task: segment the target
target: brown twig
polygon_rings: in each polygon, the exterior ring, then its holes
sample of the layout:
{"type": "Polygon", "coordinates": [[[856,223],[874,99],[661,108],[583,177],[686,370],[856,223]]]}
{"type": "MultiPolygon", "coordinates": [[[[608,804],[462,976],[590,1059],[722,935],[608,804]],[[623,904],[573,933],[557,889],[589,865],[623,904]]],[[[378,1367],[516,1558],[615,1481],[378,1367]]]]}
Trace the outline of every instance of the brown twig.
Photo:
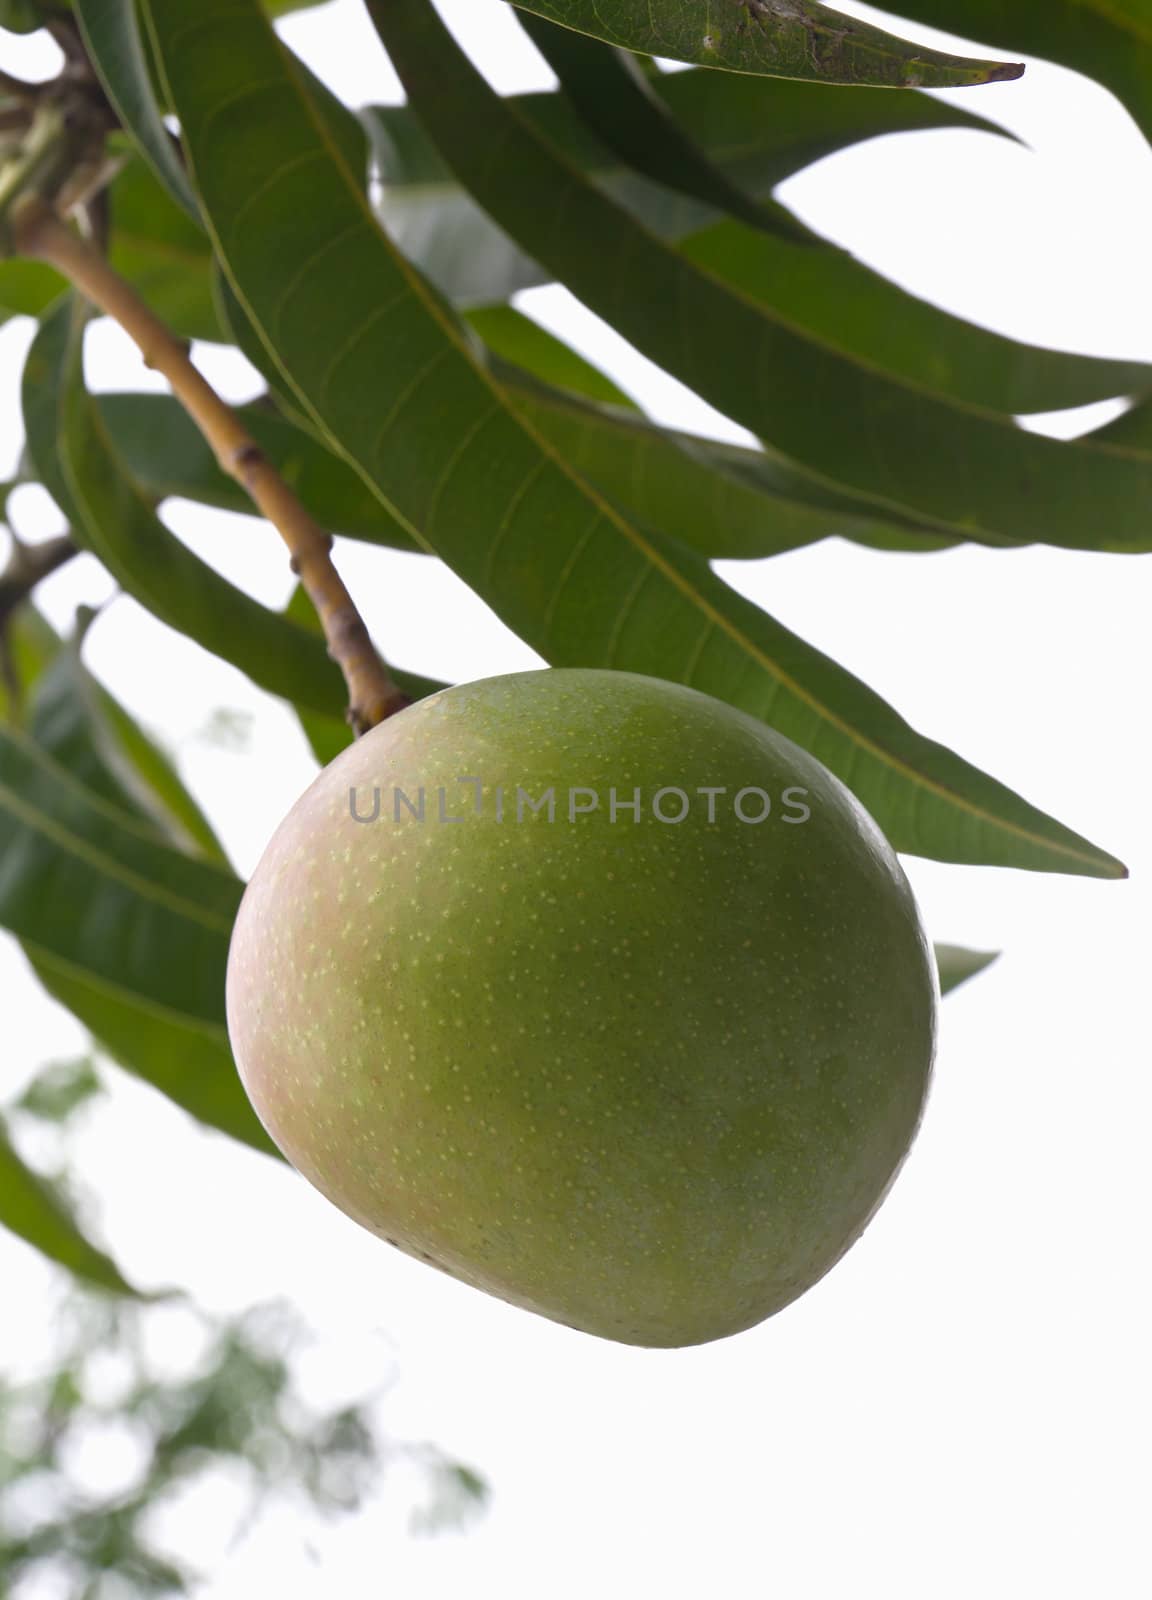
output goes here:
{"type": "Polygon", "coordinates": [[[24,686],[18,664],[11,623],[18,609],[31,595],[39,583],[79,553],[70,536],[64,535],[30,547],[18,542],[13,534],[13,551],[5,568],[0,573],[0,701],[7,700],[7,719],[18,725],[22,712],[24,686]]]}
{"type": "Polygon", "coordinates": [[[35,545],[17,545],[6,567],[0,574],[0,633],[9,617],[32,592],[39,583],[71,560],[79,551],[69,535],[62,535],[35,545]]]}
{"type": "Polygon", "coordinates": [[[90,243],[71,230],[49,205],[30,195],[12,209],[12,234],[19,253],[44,261],[58,270],[101,311],[119,324],[139,348],[146,366],[161,373],[210,444],[222,469],[242,485],[262,514],[278,529],[291,554],[291,565],[316,608],[331,655],[342,670],[349,692],[348,720],[358,736],[409,703],[376,652],[360,613],[331,560],[332,536],[316,523],[254,440],[191,362],[188,347],[167,328],[90,243]]]}
{"type": "Polygon", "coordinates": [[[0,69],[0,93],[13,99],[21,101],[34,101],[42,91],[43,86],[38,84],[26,81],[0,69]]]}

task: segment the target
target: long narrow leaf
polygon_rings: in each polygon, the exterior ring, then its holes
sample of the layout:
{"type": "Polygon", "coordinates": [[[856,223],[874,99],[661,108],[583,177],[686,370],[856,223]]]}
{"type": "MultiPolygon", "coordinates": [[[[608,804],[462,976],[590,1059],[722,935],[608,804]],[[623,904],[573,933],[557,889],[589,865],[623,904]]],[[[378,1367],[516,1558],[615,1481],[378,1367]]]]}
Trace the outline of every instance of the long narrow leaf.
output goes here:
{"type": "Polygon", "coordinates": [[[89,793],[68,772],[27,739],[0,728],[0,819],[6,844],[0,859],[0,925],[34,948],[119,990],[186,1018],[218,1024],[223,1022],[223,982],[229,936],[242,887],[230,873],[174,850],[89,793]]]}
{"type": "Polygon", "coordinates": [[[106,984],[90,972],[82,972],[41,952],[29,952],[32,967],[46,991],[76,1017],[113,1061],[165,1095],[199,1121],[266,1154],[278,1156],[278,1150],[264,1130],[250,1104],[233,1061],[224,1024],[193,1023],[106,984]]]}
{"type": "Polygon", "coordinates": [[[841,250],[798,247],[731,222],[721,222],[681,241],[682,256],[747,300],[760,303],[769,313],[856,360],[936,394],[1009,415],[1074,408],[1117,396],[1137,395],[1152,390],[1152,364],[1076,355],[1027,344],[976,326],[905,291],[841,250]]]}
{"type": "Polygon", "coordinates": [[[624,667],[693,684],[763,717],[819,755],[854,788],[899,848],[954,860],[997,862],[1110,876],[1124,872],[1119,863],[920,734],[850,675],[720,583],[693,553],[632,523],[576,477],[509,409],[501,390],[475,361],[448,308],[382,235],[368,210],[357,177],[339,159],[293,65],[252,0],[216,0],[191,15],[181,0],[147,0],[159,55],[218,252],[261,337],[301,403],[400,517],[551,662],[624,667]],[[218,50],[222,27],[235,48],[218,50]],[[284,258],[297,264],[285,283],[284,258]]]}
{"type": "Polygon", "coordinates": [[[757,559],[837,536],[875,548],[924,552],[955,546],[958,537],[871,507],[804,477],[784,462],[767,454],[661,428],[647,419],[519,383],[508,386],[509,399],[567,461],[643,524],[672,536],[707,559],[757,559]]]}
{"type": "MultiPolygon", "coordinates": [[[[958,538],[839,495],[760,452],[658,427],[639,414],[589,403],[541,384],[531,384],[501,361],[492,368],[506,386],[510,403],[535,425],[567,462],[642,523],[676,538],[708,559],[755,559],[837,535],[875,548],[919,552],[954,547],[958,538]]],[[[174,495],[236,511],[249,509],[242,491],[219,467],[179,404],[163,394],[100,395],[99,410],[131,470],[145,489],[159,499],[174,495]]],[[[353,469],[311,435],[271,411],[247,410],[243,420],[322,523],[336,533],[400,548],[419,548],[353,469]]],[[[540,354],[524,340],[517,353],[528,358],[540,354]]],[[[554,359],[542,363],[569,376],[565,365],[554,359]]]]}
{"type": "MultiPolygon", "coordinates": [[[[221,470],[210,448],[180,403],[168,394],[114,393],[94,397],[112,446],[132,475],[155,500],[180,497],[235,512],[252,514],[252,501],[235,479],[221,470]]],[[[405,528],[393,518],[355,471],[313,436],[263,404],[240,409],[243,424],[316,518],[329,532],[408,551],[420,548],[405,528]]]]}
{"type": "Polygon", "coordinates": [[[458,47],[427,0],[368,0],[369,7],[417,112],[474,195],[520,243],[645,353],[786,456],[848,489],[967,534],[982,532],[1015,541],[1078,546],[1087,527],[1100,529],[1098,548],[1133,551],[1146,548],[1152,511],[1152,464],[1116,451],[1024,434],[1004,417],[947,401],[913,384],[894,380],[796,327],[787,317],[737,291],[657,240],[595,188],[492,91],[458,47]]]}
{"type": "Polygon", "coordinates": [[[74,7],[88,52],[108,97],[123,124],[169,194],[195,220],[198,216],[198,207],[171,133],[167,128],[154,89],[144,40],[140,28],[136,0],[74,0],[74,7]]]}
{"type": "Polygon", "coordinates": [[[138,1298],[138,1293],[109,1256],[88,1239],[64,1201],[49,1182],[33,1170],[18,1155],[0,1119],[0,1225],[25,1240],[45,1256],[94,1287],[119,1295],[138,1298]]]}
{"type": "Polygon", "coordinates": [[[808,238],[808,232],[782,205],[757,199],[727,177],[689,137],[660,98],[651,77],[642,70],[636,57],[524,10],[520,22],[558,78],[559,86],[590,130],[625,166],[671,189],[756,227],[794,240],[808,238]]]}
{"type": "Polygon", "coordinates": [[[898,0],[894,8],[906,18],[1010,50],[1048,59],[1098,80],[1119,97],[1150,141],[1152,137],[1152,11],[1144,0],[1013,0],[1007,5],[1004,0],[898,0]]]}
{"type": "Polygon", "coordinates": [[[185,851],[202,854],[227,867],[226,857],[210,824],[180,778],[172,761],[127,711],[89,672],[82,661],[80,637],[63,641],[43,622],[52,643],[52,654],[29,696],[25,726],[28,735],[97,796],[119,807],[166,842],[185,851]]]}
{"type": "MultiPolygon", "coordinates": [[[[792,174],[833,152],[878,135],[958,127],[1005,136],[995,124],[915,92],[892,95],[863,95],[852,89],[698,70],[664,75],[649,84],[676,123],[730,183],[761,199],[792,174]]],[[[364,113],[384,185],[382,212],[390,232],[424,271],[459,305],[496,302],[548,278],[548,273],[525,255],[464,191],[408,106],[372,107],[364,113]]],[[[719,219],[715,208],[646,180],[621,163],[587,130],[563,94],[549,92],[512,96],[511,103],[574,164],[660,236],[674,241],[719,219]]]]}
{"type": "Polygon", "coordinates": [[[599,0],[515,0],[524,9],[637,53],[776,77],[890,87],[958,87],[1017,78],[1023,69],[1017,64],[970,60],[915,46],[812,0],[736,0],[720,9],[714,0],[677,0],[676,5],[652,5],[646,0],[615,0],[609,8],[599,0]]]}

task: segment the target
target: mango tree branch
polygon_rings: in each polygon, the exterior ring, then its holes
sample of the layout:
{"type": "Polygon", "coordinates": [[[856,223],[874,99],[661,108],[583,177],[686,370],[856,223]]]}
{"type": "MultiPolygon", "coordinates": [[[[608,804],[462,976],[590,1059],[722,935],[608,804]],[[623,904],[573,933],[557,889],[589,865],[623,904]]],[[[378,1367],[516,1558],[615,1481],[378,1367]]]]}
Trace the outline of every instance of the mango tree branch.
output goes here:
{"type": "Polygon", "coordinates": [[[0,95],[4,95],[16,100],[31,101],[36,99],[41,90],[41,86],[16,77],[0,68],[0,95]]]}
{"type": "Polygon", "coordinates": [[[17,252],[52,265],[102,312],[116,321],[137,345],[147,367],[159,371],[206,438],[223,470],[242,485],[262,514],[278,529],[290,552],[292,567],[317,610],[331,656],[341,669],[349,691],[348,720],[358,736],[409,703],[377,654],[364,623],[331,558],[332,536],[317,524],[237,418],[191,362],[187,346],[163,324],[93,246],[68,226],[50,205],[30,194],[11,209],[11,235],[17,252]]]}
{"type": "Polygon", "coordinates": [[[38,584],[79,554],[77,548],[68,535],[62,535],[35,545],[17,545],[6,567],[0,571],[0,631],[4,628],[11,613],[30,596],[38,584]]]}

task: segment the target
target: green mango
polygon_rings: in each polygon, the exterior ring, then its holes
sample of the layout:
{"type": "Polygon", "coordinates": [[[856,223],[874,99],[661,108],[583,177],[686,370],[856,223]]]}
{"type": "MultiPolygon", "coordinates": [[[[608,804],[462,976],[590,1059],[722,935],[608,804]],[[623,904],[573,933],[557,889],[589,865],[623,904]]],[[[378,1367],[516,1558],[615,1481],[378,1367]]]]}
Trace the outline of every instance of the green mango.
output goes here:
{"type": "Polygon", "coordinates": [[[646,1346],[686,1346],[738,1333],[786,1306],[822,1276],[856,1239],[885,1195],[919,1125],[933,1061],[938,993],[934,963],[906,877],[885,838],[845,787],[814,758],[755,718],[681,685],[613,671],[560,669],[502,676],[444,690],[397,714],[339,755],[299,800],[273,837],[247,889],[235,929],[226,987],[229,1027],[240,1073],[256,1111],[284,1155],[340,1209],[391,1244],[509,1302],[604,1338],[646,1346]]]}

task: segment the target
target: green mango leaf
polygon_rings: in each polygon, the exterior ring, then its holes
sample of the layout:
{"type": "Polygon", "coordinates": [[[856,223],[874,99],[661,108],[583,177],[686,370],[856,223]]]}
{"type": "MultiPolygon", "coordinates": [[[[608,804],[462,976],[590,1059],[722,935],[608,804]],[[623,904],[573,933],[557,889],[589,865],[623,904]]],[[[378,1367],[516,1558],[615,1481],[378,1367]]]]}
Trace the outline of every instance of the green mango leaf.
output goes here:
{"type": "MultiPolygon", "coordinates": [[[[1119,452],[1027,434],[1001,415],[951,401],[884,374],[795,325],[787,315],[726,285],[660,241],[590,184],[490,89],[458,47],[427,0],[367,1],[412,104],[477,200],[567,287],[647,355],[780,454],[848,491],[965,535],[1080,547],[1093,529],[1096,549],[1146,550],[1152,521],[1152,465],[1119,452]]],[[[760,244],[790,248],[750,232],[760,244]]]]}
{"type": "Polygon", "coordinates": [[[139,1292],[128,1282],[110,1256],[88,1239],[56,1189],[23,1161],[15,1149],[4,1124],[0,1118],[0,1224],[38,1250],[43,1255],[93,1287],[127,1297],[139,1298],[139,1292]]]}
{"type": "Polygon", "coordinates": [[[17,690],[15,697],[8,674],[0,674],[0,723],[21,728],[26,718],[29,691],[60,649],[60,638],[47,621],[28,603],[17,606],[5,621],[5,641],[8,648],[10,672],[17,690]]]}
{"type": "Polygon", "coordinates": [[[81,364],[82,323],[67,300],[44,321],[28,354],[23,383],[24,418],[29,447],[41,478],[73,526],[76,539],[99,558],[122,587],[162,621],[239,668],[264,689],[331,715],[340,715],[347,700],[343,680],[321,642],[235,588],[167,531],[117,456],[101,423],[99,410],[84,388],[81,364]]]}
{"type": "Polygon", "coordinates": [[[813,237],[783,206],[756,198],[732,181],[681,128],[660,96],[653,77],[642,69],[637,57],[524,11],[520,22],[558,78],[561,89],[592,133],[629,169],[754,226],[796,241],[813,237]]]}
{"type": "Polygon", "coordinates": [[[202,230],[172,198],[144,161],[134,156],[118,174],[110,190],[112,228],[110,258],[112,265],[128,279],[166,325],[185,338],[219,342],[225,339],[213,301],[211,248],[202,230]]]}
{"type": "MultiPolygon", "coordinates": [[[[716,209],[683,200],[625,173],[597,171],[587,153],[569,139],[564,152],[639,221],[666,238],[680,241],[683,253],[720,280],[853,357],[941,393],[1012,415],[1075,407],[1152,388],[1152,366],[1050,350],[987,331],[904,291],[841,250],[809,233],[807,244],[792,244],[729,221],[716,221],[716,209]]],[[[364,115],[376,131],[387,186],[382,211],[386,226],[411,259],[457,304],[467,308],[549,280],[550,273],[524,253],[459,187],[449,169],[408,121],[408,107],[373,110],[364,115]]],[[[513,100],[550,142],[556,143],[558,94],[513,100]]],[[[749,78],[727,79],[711,74],[683,73],[668,78],[669,87],[710,77],[723,86],[763,92],[793,87],[749,78]]],[[[739,122],[715,129],[720,151],[741,149],[735,140],[754,136],[739,122]]],[[[718,156],[703,152],[726,184],[732,182],[718,156]]],[[[684,102],[696,117],[711,104],[698,97],[684,102]]],[[[801,94],[853,95],[853,91],[799,88],[801,94]]],[[[903,98],[856,96],[856,100],[878,98],[903,105],[903,98]]]]}
{"type": "Polygon", "coordinates": [[[677,0],[674,5],[653,6],[645,0],[617,0],[608,8],[597,0],[515,0],[516,4],[554,22],[640,54],[774,77],[899,88],[953,88],[1018,78],[1024,70],[1019,64],[972,60],[918,47],[812,0],[733,0],[722,8],[713,0],[677,0]]]}
{"type": "Polygon", "coordinates": [[[61,641],[49,627],[56,646],[53,659],[40,676],[29,702],[26,733],[97,796],[122,809],[158,838],[189,853],[198,853],[227,866],[227,860],[212,827],[180,778],[173,763],[127,711],[89,672],[81,659],[80,639],[61,641]]]}
{"type": "Polygon", "coordinates": [[[227,859],[208,820],[183,783],[171,760],[111,693],[86,670],[75,644],[67,644],[28,600],[7,621],[7,636],[15,678],[21,689],[20,704],[13,707],[7,684],[0,678],[0,719],[27,732],[42,748],[105,799],[128,809],[138,820],[152,820],[169,843],[227,866],[227,859]]]}
{"type": "Polygon", "coordinates": [[[105,91],[122,124],[168,194],[195,221],[199,219],[197,205],[175,141],[164,122],[162,108],[155,92],[145,39],[141,31],[136,0],[72,0],[88,54],[105,91]]]}
{"type": "Polygon", "coordinates": [[[206,816],[180,777],[175,764],[167,753],[107,690],[86,674],[99,727],[118,751],[147,792],[149,808],[160,815],[170,842],[227,866],[227,856],[206,816]]]}
{"type": "Polygon", "coordinates": [[[32,948],[125,993],[186,1018],[223,1025],[223,984],[229,935],[242,888],[232,874],[206,861],[190,857],[158,841],[152,833],[85,789],[72,774],[24,736],[0,728],[0,822],[5,840],[0,886],[0,924],[32,948]]]}
{"type": "Polygon", "coordinates": [[[76,640],[61,640],[51,663],[40,676],[30,701],[24,731],[91,793],[107,803],[127,812],[157,841],[166,840],[166,829],[150,808],[148,792],[122,758],[101,723],[92,682],[82,665],[76,640]]]}
{"type": "MultiPolygon", "coordinates": [[[[1119,863],[908,726],[880,697],[721,583],[695,553],[632,522],[572,472],[511,409],[444,301],[379,232],[355,176],[333,158],[322,121],[254,0],[214,0],[210,17],[189,13],[182,0],[147,0],[164,78],[185,135],[192,171],[219,257],[261,340],[300,404],[406,524],[492,605],[498,615],[553,664],[618,667],[689,683],[767,720],[839,771],[900,849],[939,857],[1113,876],[1125,872],[1119,863]],[[282,271],[285,258],[296,263],[287,294],[282,271]],[[221,28],[234,48],[218,49],[221,28]]],[[[521,179],[521,149],[512,163],[504,161],[521,179]]]]}
{"type": "MultiPolygon", "coordinates": [[[[808,164],[858,142],[881,135],[956,127],[1008,136],[994,124],[920,94],[863,95],[849,88],[687,70],[649,82],[678,126],[730,183],[758,199],[808,164]]],[[[395,240],[456,304],[473,305],[505,300],[518,290],[548,281],[549,274],[523,253],[466,193],[408,106],[374,107],[363,113],[384,185],[382,216],[395,240]]],[[[651,182],[618,161],[587,129],[563,94],[537,93],[512,97],[509,103],[576,166],[657,235],[674,241],[719,219],[716,208],[651,182]]]]}
{"type": "MultiPolygon", "coordinates": [[[[924,552],[954,547],[960,539],[837,493],[762,452],[661,428],[643,417],[606,377],[529,319],[507,306],[469,312],[468,323],[534,369],[532,375],[504,360],[485,357],[514,407],[552,443],[561,457],[642,523],[673,536],[709,559],[754,559],[837,535],[875,548],[924,552]],[[577,392],[614,395],[630,410],[582,403],[577,392]],[[533,378],[543,371],[568,385],[564,393],[533,378]]],[[[252,509],[236,482],[220,471],[197,429],[174,398],[151,394],[100,395],[96,401],[114,443],[135,477],[157,500],[174,495],[240,512],[252,509]]],[[[263,406],[241,411],[246,424],[317,518],[335,533],[401,548],[420,548],[353,469],[307,431],[263,406]]],[[[344,724],[322,716],[345,740],[344,724]]],[[[334,750],[331,737],[322,743],[326,762],[334,750]]],[[[271,371],[271,360],[261,346],[262,370],[271,371]]]]}
{"type": "MultiPolygon", "coordinates": [[[[708,558],[753,559],[836,535],[877,548],[923,552],[955,547],[960,537],[839,493],[770,455],[660,428],[643,418],[631,400],[594,366],[523,314],[505,305],[465,311],[464,320],[487,348],[471,347],[507,392],[508,401],[550,441],[565,460],[646,525],[672,535],[708,558]],[[578,404],[583,396],[608,406],[578,404]]],[[[316,472],[289,476],[322,522],[353,537],[379,538],[380,524],[363,481],[322,443],[315,428],[304,423],[296,429],[316,455],[316,472]],[[367,517],[348,515],[368,497],[367,517]],[[304,491],[313,481],[317,492],[310,501],[304,491]]],[[[169,423],[175,442],[192,424],[146,409],[148,398],[137,396],[121,421],[120,442],[145,480],[170,458],[162,435],[169,423]]],[[[246,354],[280,397],[284,378],[229,286],[221,279],[219,294],[228,321],[246,354]]],[[[260,432],[255,433],[285,468],[294,466],[297,454],[289,443],[260,432]]],[[[227,484],[206,447],[200,445],[198,482],[210,486],[214,480],[227,484]]],[[[387,540],[399,546],[406,535],[398,522],[386,523],[387,540]]],[[[279,418],[281,429],[295,423],[299,408],[278,398],[291,420],[279,418]]],[[[191,479],[182,492],[226,506],[232,501],[193,491],[191,479]]]]}
{"type": "MultiPolygon", "coordinates": [[[[132,477],[157,501],[178,497],[240,513],[253,514],[253,503],[236,480],[221,470],[202,434],[175,397],[162,394],[121,393],[96,396],[96,405],[113,448],[132,477]]],[[[266,403],[237,408],[244,425],[313,515],[330,532],[410,552],[419,548],[407,530],[397,522],[351,467],[320,442],[312,432],[301,429],[266,403]]]]}
{"type": "Polygon", "coordinates": [[[990,966],[999,958],[999,952],[976,951],[948,944],[936,944],[935,951],[942,995],[947,994],[990,966]]]}
{"type": "Polygon", "coordinates": [[[1119,448],[1152,457],[1152,400],[1146,399],[1132,407],[1109,423],[1086,436],[1089,442],[1119,448]]]}
{"type": "Polygon", "coordinates": [[[1109,88],[1124,104],[1147,138],[1152,141],[1152,12],[1145,0],[1040,0],[924,0],[900,0],[897,9],[906,19],[1058,63],[1092,78],[1109,88]]]}
{"type": "Polygon", "coordinates": [[[275,362],[270,359],[267,348],[236,295],[218,260],[214,269],[214,293],[222,325],[228,329],[231,340],[258,371],[262,373],[267,383],[272,407],[300,430],[327,448],[329,444],[312,420],[294,399],[275,362]]]}
{"type": "Polygon", "coordinates": [[[523,313],[506,304],[475,308],[464,313],[464,319],[491,353],[501,358],[497,369],[502,380],[510,386],[522,384],[526,373],[555,389],[598,402],[639,413],[636,403],[594,365],[523,313]]]}
{"type": "MultiPolygon", "coordinates": [[[[234,1066],[222,1015],[214,1021],[182,1017],[77,965],[75,948],[68,959],[59,959],[25,943],[24,952],[46,992],[75,1016],[112,1060],[166,1095],[197,1119],[268,1154],[279,1155],[254,1114],[234,1066]]],[[[63,766],[62,756],[74,754],[84,735],[69,730],[62,683],[60,696],[47,685],[62,658],[85,679],[77,686],[75,718],[85,721],[92,749],[81,751],[80,770],[69,768],[73,780],[102,760],[108,735],[170,817],[183,824],[185,834],[221,862],[227,883],[225,909],[243,892],[209,827],[167,760],[117,702],[91,678],[48,623],[27,605],[13,618],[13,637],[26,642],[21,657],[22,679],[32,692],[32,736],[44,740],[47,753],[63,766]]],[[[112,789],[98,770],[96,785],[124,824],[136,830],[147,815],[133,784],[112,789]]]]}
{"type": "Polygon", "coordinates": [[[17,315],[39,317],[62,292],[63,280],[52,268],[40,263],[18,258],[0,260],[0,322],[17,315]]]}
{"type": "MultiPolygon", "coordinates": [[[[561,457],[647,526],[669,533],[708,558],[749,559],[774,554],[834,535],[877,548],[921,552],[953,547],[960,537],[851,499],[761,451],[732,448],[616,414],[620,405],[640,416],[635,405],[600,372],[555,337],[509,306],[490,306],[465,311],[464,320],[489,348],[469,347],[507,391],[507,401],[555,446],[561,457]],[[608,408],[575,404],[581,395],[610,402],[608,408]]],[[[284,396],[283,376],[222,274],[217,293],[227,322],[248,358],[263,374],[293,423],[299,408],[284,396]]],[[[137,443],[125,442],[144,473],[168,455],[146,426],[137,428],[137,443]]],[[[315,428],[302,421],[299,429],[321,453],[327,453],[315,428]]],[[[356,527],[333,518],[330,525],[359,537],[356,527]]],[[[330,736],[319,747],[330,760],[334,744],[330,736]]],[[[335,457],[328,453],[327,477],[333,477],[335,457]]],[[[205,471],[215,467],[206,451],[205,471]]]]}
{"type": "Polygon", "coordinates": [[[1120,395],[1147,393],[1152,387],[1152,364],[1075,355],[1026,344],[968,323],[901,289],[841,250],[798,247],[731,222],[721,222],[681,241],[683,257],[732,290],[853,359],[935,393],[1012,416],[1078,407],[1120,395]]]}
{"type": "Polygon", "coordinates": [[[707,559],[759,559],[836,536],[877,549],[926,552],[949,548],[960,542],[956,535],[926,527],[827,488],[770,454],[664,429],[639,416],[600,407],[542,389],[509,386],[508,398],[573,469],[581,473],[642,525],[663,532],[707,559]]]}
{"type": "Polygon", "coordinates": [[[279,1157],[279,1152],[254,1113],[235,1067],[223,1023],[196,1022],[156,1008],[91,974],[40,953],[29,953],[33,968],[44,989],[78,1019],[112,1060],[159,1091],[199,1121],[266,1154],[279,1157]]]}

